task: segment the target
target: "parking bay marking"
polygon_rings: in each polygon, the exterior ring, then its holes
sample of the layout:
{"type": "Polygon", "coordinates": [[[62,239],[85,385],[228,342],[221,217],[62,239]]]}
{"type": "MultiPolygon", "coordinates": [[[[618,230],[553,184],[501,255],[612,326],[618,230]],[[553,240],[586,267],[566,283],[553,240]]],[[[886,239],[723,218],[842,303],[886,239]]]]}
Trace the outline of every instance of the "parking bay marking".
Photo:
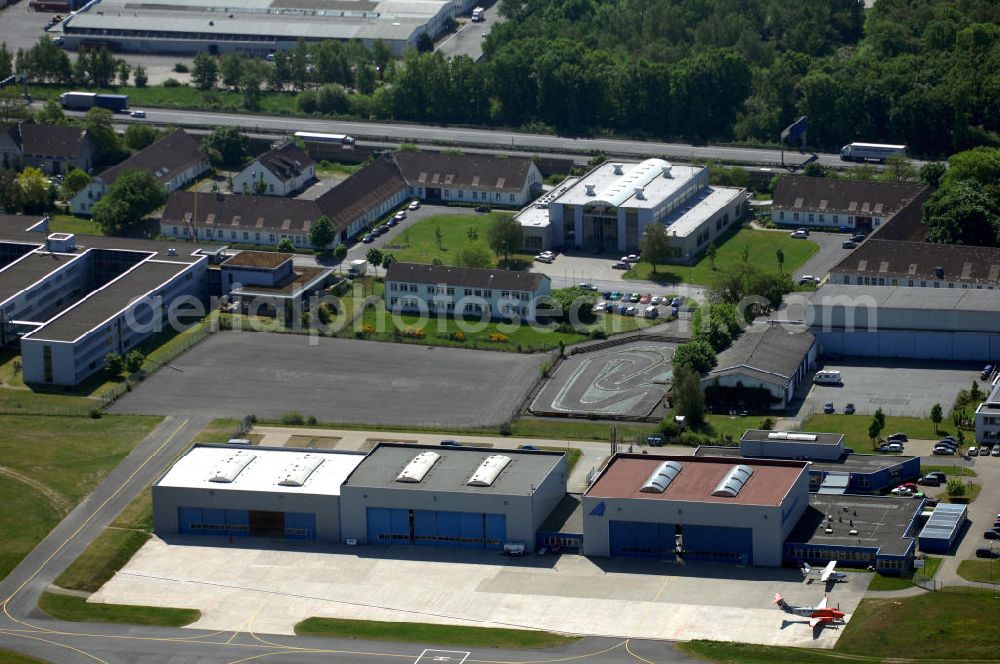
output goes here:
{"type": "Polygon", "coordinates": [[[465,651],[455,651],[445,650],[425,649],[418,657],[414,664],[428,664],[431,662],[440,662],[452,664],[463,664],[472,652],[465,651]]]}

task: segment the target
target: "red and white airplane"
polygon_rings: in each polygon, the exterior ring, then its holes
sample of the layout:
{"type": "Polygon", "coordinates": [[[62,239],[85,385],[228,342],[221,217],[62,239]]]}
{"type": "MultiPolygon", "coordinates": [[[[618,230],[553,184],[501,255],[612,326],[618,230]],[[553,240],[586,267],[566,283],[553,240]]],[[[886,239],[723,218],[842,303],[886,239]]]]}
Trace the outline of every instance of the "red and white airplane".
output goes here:
{"type": "Polygon", "coordinates": [[[816,607],[793,606],[784,601],[781,595],[776,592],[773,602],[784,612],[803,617],[809,618],[809,626],[814,627],[821,625],[840,625],[845,624],[845,614],[837,608],[829,608],[828,603],[828,595],[824,594],[823,600],[816,607]]]}
{"type": "Polygon", "coordinates": [[[817,579],[825,583],[829,581],[838,582],[847,582],[847,574],[834,571],[838,561],[830,561],[823,569],[814,569],[807,563],[802,563],[801,572],[805,579],[817,579]]]}

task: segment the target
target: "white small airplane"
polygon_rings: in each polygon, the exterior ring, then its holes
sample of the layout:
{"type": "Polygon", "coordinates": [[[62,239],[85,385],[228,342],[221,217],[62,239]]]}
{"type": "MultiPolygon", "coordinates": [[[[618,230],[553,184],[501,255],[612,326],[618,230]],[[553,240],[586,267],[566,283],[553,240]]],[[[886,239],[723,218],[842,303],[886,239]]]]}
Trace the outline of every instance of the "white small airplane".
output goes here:
{"type": "Polygon", "coordinates": [[[817,579],[824,583],[829,581],[838,582],[847,582],[847,574],[835,571],[837,561],[831,561],[822,569],[814,569],[807,563],[802,563],[801,572],[804,579],[817,579]]]}
{"type": "Polygon", "coordinates": [[[829,608],[828,603],[828,596],[824,595],[822,600],[816,607],[800,606],[793,606],[786,603],[780,594],[775,593],[773,602],[784,612],[794,615],[809,618],[809,625],[814,628],[818,625],[840,625],[845,624],[845,614],[837,608],[829,608]]]}

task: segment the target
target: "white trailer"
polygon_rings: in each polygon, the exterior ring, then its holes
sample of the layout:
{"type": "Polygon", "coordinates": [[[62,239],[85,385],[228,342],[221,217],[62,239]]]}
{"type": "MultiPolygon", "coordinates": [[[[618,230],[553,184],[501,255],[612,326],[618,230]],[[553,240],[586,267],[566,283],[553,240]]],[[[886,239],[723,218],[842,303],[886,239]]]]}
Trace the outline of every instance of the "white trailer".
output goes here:
{"type": "Polygon", "coordinates": [[[356,260],[352,260],[349,264],[347,272],[349,277],[357,277],[365,275],[367,271],[367,261],[363,259],[356,260]]]}
{"type": "Polygon", "coordinates": [[[842,147],[840,154],[841,160],[848,161],[864,162],[868,161],[883,162],[889,158],[896,155],[905,157],[906,145],[873,144],[869,143],[852,143],[842,147]]]}

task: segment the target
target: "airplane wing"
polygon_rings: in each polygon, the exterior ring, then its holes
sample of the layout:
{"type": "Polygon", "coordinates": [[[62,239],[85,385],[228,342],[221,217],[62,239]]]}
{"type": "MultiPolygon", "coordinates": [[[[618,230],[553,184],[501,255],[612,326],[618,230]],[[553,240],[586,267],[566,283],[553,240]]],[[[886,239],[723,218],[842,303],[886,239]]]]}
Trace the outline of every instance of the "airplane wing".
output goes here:
{"type": "Polygon", "coordinates": [[[830,561],[823,570],[821,574],[820,580],[824,582],[828,581],[833,574],[835,570],[836,565],[836,561],[830,561]]]}
{"type": "Polygon", "coordinates": [[[820,603],[815,607],[813,607],[817,610],[822,610],[827,608],[828,602],[828,597],[829,596],[825,595],[824,596],[820,603]]]}
{"type": "Polygon", "coordinates": [[[809,622],[810,627],[814,627],[813,628],[821,622],[821,618],[811,618],[809,622]]]}

